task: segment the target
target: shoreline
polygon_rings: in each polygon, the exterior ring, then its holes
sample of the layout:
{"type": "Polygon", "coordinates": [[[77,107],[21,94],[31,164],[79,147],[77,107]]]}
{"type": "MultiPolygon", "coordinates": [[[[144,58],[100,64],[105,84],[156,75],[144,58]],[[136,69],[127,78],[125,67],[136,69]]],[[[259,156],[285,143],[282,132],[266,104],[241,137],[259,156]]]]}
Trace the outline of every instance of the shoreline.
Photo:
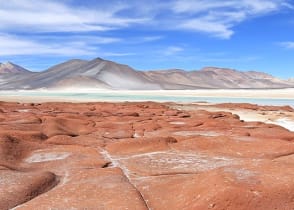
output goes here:
{"type": "MultiPolygon", "coordinates": [[[[238,108],[220,107],[218,106],[221,104],[200,103],[197,103],[193,104],[181,104],[181,107],[173,106],[180,109],[178,110],[191,110],[195,111],[200,110],[204,110],[210,112],[227,112],[238,115],[240,118],[240,120],[244,120],[246,122],[262,122],[268,124],[273,124],[278,125],[287,129],[290,131],[294,132],[294,112],[290,111],[282,110],[281,107],[277,106],[272,106],[277,108],[275,109],[277,110],[267,110],[257,109],[257,110],[242,108],[240,103],[238,108]]],[[[262,108],[262,105],[257,107],[262,108]]]]}
{"type": "Polygon", "coordinates": [[[4,91],[0,91],[0,94],[10,95],[13,94],[34,94],[38,93],[59,94],[97,94],[101,93],[106,94],[114,94],[141,95],[152,96],[154,95],[159,96],[163,95],[168,96],[187,97],[191,96],[196,97],[219,97],[224,98],[222,97],[233,98],[249,98],[272,99],[294,99],[294,88],[278,89],[209,89],[187,90],[113,90],[91,89],[77,89],[71,88],[73,89],[53,90],[44,89],[36,90],[26,90],[4,91]]]}
{"type": "MultiPolygon", "coordinates": [[[[216,106],[221,103],[201,102],[181,102],[159,101],[153,101],[151,102],[166,104],[177,104],[182,106],[186,110],[205,110],[211,112],[216,112],[223,111],[238,115],[240,119],[249,122],[261,122],[269,124],[273,124],[278,125],[287,129],[294,132],[294,113],[285,111],[270,111],[268,112],[264,111],[244,109],[241,107],[233,109],[227,108],[221,108],[216,106]]],[[[115,100],[95,100],[97,99],[88,100],[73,98],[42,96],[0,96],[0,101],[8,102],[31,103],[47,103],[45,102],[54,103],[75,103],[79,104],[86,103],[98,103],[102,102],[113,103],[136,102],[146,103],[148,101],[136,100],[129,101],[115,100]]],[[[275,104],[271,106],[279,107],[280,106],[275,104]]],[[[244,104],[242,103],[232,102],[235,104],[244,104]]],[[[263,105],[258,104],[259,108],[263,105]]]]}
{"type": "Polygon", "coordinates": [[[289,105],[294,107],[294,89],[276,89],[260,90],[254,89],[250,90],[238,89],[217,89],[213,90],[209,89],[195,90],[145,90],[144,91],[138,90],[96,90],[92,89],[88,90],[78,89],[74,89],[70,90],[36,90],[30,91],[26,90],[12,91],[0,91],[0,101],[21,102],[99,102],[103,101],[112,102],[123,102],[127,101],[142,102],[146,101],[167,102],[193,103],[201,101],[212,103],[223,103],[227,102],[238,103],[252,103],[262,105],[289,105]]]}
{"type": "Polygon", "coordinates": [[[278,106],[287,105],[294,107],[294,89],[255,90],[223,90],[219,89],[217,90],[171,90],[149,91],[104,91],[100,90],[85,92],[85,90],[59,91],[44,90],[34,91],[0,91],[0,101],[25,103],[68,102],[72,103],[103,102],[115,103],[128,102],[143,102],[151,101],[159,103],[172,103],[181,104],[188,107],[192,105],[198,106],[207,111],[227,111],[239,115],[241,119],[248,122],[255,121],[279,125],[294,132],[294,114],[288,113],[283,115],[279,115],[276,113],[261,113],[257,111],[240,109],[230,109],[213,107],[214,105],[227,102],[237,104],[243,103],[258,104],[259,106],[266,105],[278,106]],[[185,99],[185,97],[192,97],[187,101],[181,101],[181,99],[185,99]],[[263,93],[263,98],[259,96],[263,93]],[[221,99],[227,99],[222,102],[221,99]],[[176,101],[172,100],[176,98],[176,101]]]}

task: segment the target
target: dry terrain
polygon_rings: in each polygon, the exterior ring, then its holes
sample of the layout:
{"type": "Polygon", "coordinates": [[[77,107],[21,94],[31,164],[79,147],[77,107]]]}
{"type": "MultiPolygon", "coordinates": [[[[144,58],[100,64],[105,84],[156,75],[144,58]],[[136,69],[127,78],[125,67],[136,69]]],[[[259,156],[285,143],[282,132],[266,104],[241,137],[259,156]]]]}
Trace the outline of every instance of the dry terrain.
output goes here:
{"type": "Polygon", "coordinates": [[[294,133],[277,125],[260,122],[247,122],[240,119],[238,115],[228,112],[232,109],[240,108],[247,111],[285,113],[289,116],[294,110],[290,107],[263,107],[245,104],[223,104],[218,107],[229,111],[212,110],[207,111],[197,105],[163,104],[151,102],[128,103],[31,103],[0,102],[0,209],[38,209],[42,210],[59,209],[135,209],[172,210],[185,209],[246,210],[250,209],[259,210],[281,209],[288,210],[294,209],[294,133]]]}
{"type": "Polygon", "coordinates": [[[0,65],[0,90],[17,90],[48,89],[52,90],[77,89],[85,89],[92,88],[96,89],[131,90],[184,90],[207,89],[263,89],[286,88],[293,88],[294,84],[292,80],[283,80],[262,72],[250,71],[240,71],[233,69],[214,67],[206,67],[199,70],[186,71],[181,69],[173,69],[146,71],[142,71],[134,69],[130,66],[99,58],[97,58],[89,61],[87,60],[76,59],[70,60],[53,66],[46,70],[39,72],[32,72],[17,65],[9,62],[0,65]]]}

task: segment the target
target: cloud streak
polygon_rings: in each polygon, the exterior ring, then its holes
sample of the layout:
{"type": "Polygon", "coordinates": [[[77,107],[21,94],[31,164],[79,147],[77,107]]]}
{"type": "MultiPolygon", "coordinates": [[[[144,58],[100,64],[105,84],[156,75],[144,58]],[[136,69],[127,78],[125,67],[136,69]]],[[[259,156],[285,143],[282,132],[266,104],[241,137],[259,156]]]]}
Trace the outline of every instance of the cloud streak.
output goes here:
{"type": "Polygon", "coordinates": [[[70,1],[45,0],[41,1],[27,0],[8,0],[0,0],[1,4],[0,11],[0,29],[3,31],[28,31],[28,29],[35,32],[78,32],[101,31],[115,30],[132,26],[137,25],[141,27],[153,26],[153,30],[160,25],[162,29],[171,29],[170,25],[174,25],[173,30],[187,30],[207,33],[220,38],[229,38],[234,34],[233,27],[238,24],[247,19],[262,15],[266,15],[272,12],[278,11],[283,8],[294,8],[287,0],[242,0],[238,1],[232,0],[226,0],[222,1],[216,0],[171,0],[162,2],[158,0],[136,2],[131,0],[127,2],[110,1],[98,7],[89,7],[69,4],[70,1]]]}
{"type": "Polygon", "coordinates": [[[166,56],[176,55],[177,54],[185,50],[181,47],[175,46],[171,46],[169,47],[168,48],[164,50],[163,54],[166,56]]]}
{"type": "MultiPolygon", "coordinates": [[[[106,1],[102,0],[97,5],[77,4],[76,0],[59,1],[55,0],[0,0],[0,56],[31,55],[78,56],[96,55],[103,56],[129,56],[135,54],[127,52],[116,52],[105,50],[106,46],[117,44],[124,44],[126,50],[128,45],[142,44],[153,42],[163,42],[166,37],[165,32],[172,31],[191,31],[195,33],[200,32],[219,39],[230,39],[235,33],[234,27],[248,19],[280,11],[284,8],[294,9],[292,5],[286,0],[242,0],[238,1],[232,0],[168,0],[164,1],[156,0],[148,0],[137,1],[133,0],[125,1],[110,0],[106,1]],[[143,28],[144,34],[140,36],[124,35],[125,30],[138,30],[143,28]]],[[[181,43],[166,43],[162,48],[166,50],[161,54],[167,56],[176,55],[185,49],[175,45],[185,46],[181,43]]],[[[283,47],[293,48],[291,43],[282,43],[283,47]]]]}
{"type": "Polygon", "coordinates": [[[7,56],[30,55],[39,55],[62,56],[97,56],[98,53],[101,56],[128,56],[132,53],[116,52],[110,52],[100,49],[99,45],[112,43],[119,42],[122,40],[110,37],[83,36],[63,37],[38,37],[33,40],[10,35],[6,34],[0,34],[0,56],[7,56]],[[92,44],[95,43],[96,45],[92,44]]]}
{"type": "Polygon", "coordinates": [[[287,49],[294,49],[294,42],[289,41],[287,42],[280,42],[279,45],[287,49]]]}
{"type": "Polygon", "coordinates": [[[68,32],[77,31],[81,32],[90,31],[101,31],[112,30],[117,28],[126,27],[134,23],[141,23],[147,20],[143,18],[132,18],[115,15],[126,7],[124,5],[118,4],[110,8],[97,8],[95,9],[69,5],[56,0],[43,0],[41,1],[25,0],[20,1],[16,0],[5,1],[1,0],[0,15],[0,23],[1,21],[0,30],[17,31],[28,30],[28,27],[36,32],[68,32]]]}
{"type": "Polygon", "coordinates": [[[248,19],[253,18],[259,16],[266,15],[270,13],[275,12],[283,8],[293,8],[286,0],[242,0],[238,1],[232,0],[227,0],[223,1],[213,0],[208,1],[206,0],[200,0],[196,1],[192,0],[176,0],[172,6],[172,10],[177,14],[184,17],[183,20],[179,21],[178,28],[183,29],[202,32],[210,34],[217,37],[225,39],[229,39],[234,33],[233,28],[238,24],[248,19]]]}
{"type": "Polygon", "coordinates": [[[96,53],[92,49],[88,48],[84,43],[74,43],[68,42],[70,43],[56,44],[45,44],[38,42],[26,39],[15,36],[0,34],[0,56],[5,56],[28,55],[43,55],[41,54],[50,55],[60,55],[64,56],[64,55],[68,56],[81,55],[90,55],[96,53]]]}

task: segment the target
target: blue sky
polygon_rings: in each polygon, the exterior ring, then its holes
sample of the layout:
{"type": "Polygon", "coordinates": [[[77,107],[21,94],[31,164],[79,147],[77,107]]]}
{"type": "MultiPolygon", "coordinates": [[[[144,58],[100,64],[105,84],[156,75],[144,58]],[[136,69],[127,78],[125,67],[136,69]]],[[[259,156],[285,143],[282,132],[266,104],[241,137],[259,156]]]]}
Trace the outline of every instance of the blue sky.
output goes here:
{"type": "Polygon", "coordinates": [[[43,0],[0,0],[0,62],[11,61],[32,70],[39,71],[66,60],[74,58],[89,59],[100,57],[129,65],[139,70],[178,68],[189,70],[195,70],[207,66],[227,67],[242,70],[254,70],[266,72],[282,78],[294,77],[294,1],[285,0],[147,0],[43,0]]]}

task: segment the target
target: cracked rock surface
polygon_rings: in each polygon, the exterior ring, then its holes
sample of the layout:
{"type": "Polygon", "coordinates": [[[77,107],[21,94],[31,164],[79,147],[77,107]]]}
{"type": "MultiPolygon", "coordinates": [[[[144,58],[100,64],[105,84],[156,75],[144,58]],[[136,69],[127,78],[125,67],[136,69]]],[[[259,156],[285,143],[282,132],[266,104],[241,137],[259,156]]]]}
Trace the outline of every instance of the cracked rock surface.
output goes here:
{"type": "MultiPolygon", "coordinates": [[[[255,209],[260,210],[279,209],[294,210],[294,133],[280,126],[258,122],[244,122],[235,114],[218,110],[214,112],[201,109],[184,108],[185,105],[163,104],[150,102],[126,103],[24,103],[0,102],[0,209],[58,209],[151,209],[155,210],[190,209],[242,210],[255,209]]],[[[279,112],[292,111],[284,108],[271,107],[279,112]]],[[[230,105],[232,108],[237,109],[238,105],[230,105]]],[[[249,106],[249,108],[260,109],[260,107],[249,106]]],[[[249,105],[239,105],[244,109],[249,105]]]]}

